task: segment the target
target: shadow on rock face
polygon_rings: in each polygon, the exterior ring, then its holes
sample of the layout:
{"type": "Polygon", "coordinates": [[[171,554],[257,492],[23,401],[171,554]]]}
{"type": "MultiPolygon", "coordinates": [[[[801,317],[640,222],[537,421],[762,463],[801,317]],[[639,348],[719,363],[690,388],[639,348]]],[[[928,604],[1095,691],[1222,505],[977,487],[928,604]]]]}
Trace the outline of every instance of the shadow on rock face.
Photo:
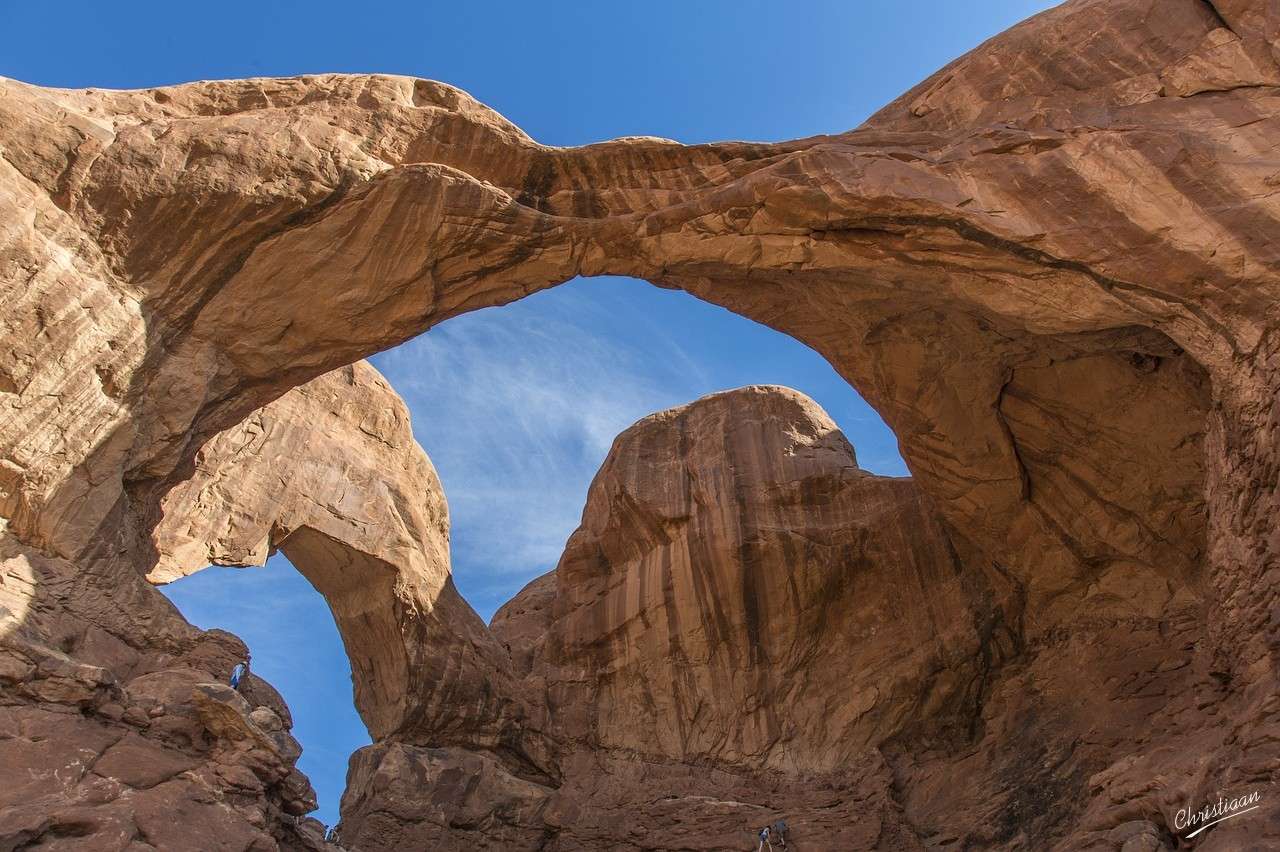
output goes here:
{"type": "MultiPolygon", "coordinates": [[[[53,90],[0,80],[0,204],[6,344],[0,362],[0,466],[7,743],[18,766],[56,762],[49,712],[83,733],[86,752],[66,757],[53,781],[5,807],[14,838],[107,836],[84,812],[45,824],[49,796],[79,789],[121,831],[159,832],[84,767],[129,732],[130,682],[168,669],[206,642],[146,585],[213,562],[249,565],[290,541],[340,617],[376,750],[459,749],[499,798],[545,788],[546,808],[516,807],[507,823],[544,846],[631,829],[625,793],[667,773],[840,771],[877,762],[841,801],[868,802],[884,831],[850,843],[1082,848],[1171,836],[1179,809],[1273,776],[1276,618],[1279,339],[1275,322],[1276,14],[1261,1],[1072,0],[980,46],[848,133],[772,145],[630,139],[565,150],[540,146],[491,110],[446,85],[376,74],[217,82],[131,92],[53,90]],[[537,636],[528,619],[552,618],[541,647],[504,649],[450,589],[442,498],[391,409],[367,406],[357,360],[468,310],[504,303],[579,275],[625,274],[686,291],[798,338],[822,354],[887,420],[913,473],[912,484],[883,486],[728,441],[720,459],[762,477],[742,483],[698,466],[716,447],[665,444],[672,492],[612,468],[556,576],[505,618],[512,637],[537,636]],[[342,454],[302,452],[304,434],[342,454]],[[883,505],[893,520],[859,526],[883,505]],[[282,455],[256,468],[273,440],[282,455]]],[[[297,795],[255,773],[264,791],[208,781],[247,836],[295,842],[283,816],[297,795]]],[[[208,730],[184,711],[173,733],[190,768],[146,790],[181,792],[219,746],[182,732],[208,730]]],[[[1275,843],[1271,821],[1240,819],[1213,829],[1214,844],[1275,843]]],[[[745,803],[677,783],[681,814],[745,803]]],[[[404,751],[402,764],[429,777],[448,762],[404,751]]],[[[813,445],[812,465],[839,457],[833,444],[813,445]]]]}

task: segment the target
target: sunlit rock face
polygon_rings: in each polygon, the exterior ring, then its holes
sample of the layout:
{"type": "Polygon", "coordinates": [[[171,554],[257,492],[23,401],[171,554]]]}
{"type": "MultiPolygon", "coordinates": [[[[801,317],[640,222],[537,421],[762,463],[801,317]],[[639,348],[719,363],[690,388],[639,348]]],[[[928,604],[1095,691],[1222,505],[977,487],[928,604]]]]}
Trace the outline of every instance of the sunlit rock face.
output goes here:
{"type": "MultiPolygon", "coordinates": [[[[884,802],[922,842],[1035,848],[1173,844],[1178,809],[1272,778],[1276,754],[1278,509],[1277,174],[1277,8],[1263,0],[1071,0],[978,47],[847,133],[774,144],[683,145],[642,137],[575,148],[546,148],[464,93],[439,83],[381,75],[217,82],[131,92],[53,90],[0,80],[0,490],[6,643],[28,643],[4,695],[49,648],[87,663],[90,646],[182,655],[198,637],[143,580],[163,563],[156,536],[179,508],[165,499],[200,470],[200,449],[299,386],[467,310],[509,301],[580,274],[624,274],[683,289],[811,344],[878,409],[898,436],[915,483],[980,597],[979,643],[997,620],[1013,638],[972,687],[942,685],[940,707],[976,694],[968,729],[921,733],[929,703],[897,723],[876,708],[833,726],[866,738],[894,782],[884,802]]],[[[367,543],[334,543],[319,521],[285,513],[282,523],[341,618],[382,600],[381,623],[423,633],[401,640],[407,684],[436,657],[424,649],[471,647],[440,678],[495,677],[507,665],[436,566],[425,573],[367,543]],[[346,569],[382,577],[367,594],[342,587],[346,569]],[[440,620],[419,628],[409,599],[440,620]],[[426,591],[397,595],[402,571],[426,591]]],[[[478,748],[529,782],[564,790],[561,760],[534,703],[495,685],[458,719],[427,677],[402,695],[380,693],[379,676],[364,679],[362,710],[384,737],[379,746],[478,748]]],[[[660,748],[732,766],[786,767],[785,728],[750,705],[752,725],[721,740],[697,730],[663,731],[660,748]]],[[[594,693],[598,742],[624,749],[680,711],[657,703],[629,729],[611,722],[619,702],[654,691],[652,678],[623,660],[624,679],[554,687],[557,701],[594,693]]],[[[552,640],[587,671],[601,671],[596,645],[627,653],[676,645],[641,624],[595,643],[600,613],[582,601],[552,640]]],[[[1280,830],[1270,813],[1230,821],[1201,836],[1221,848],[1275,844],[1280,830]]],[[[760,612],[699,639],[727,645],[702,676],[720,679],[760,612]]],[[[596,577],[613,618],[650,604],[596,577]]],[[[720,591],[750,571],[723,565],[712,574],[720,591]]],[[[950,622],[938,658],[970,641],[950,622]]],[[[257,532],[230,558],[261,552],[257,532]]],[[[662,695],[692,696],[696,680],[662,695]]],[[[546,825],[578,819],[559,809],[546,825]]]]}
{"type": "Polygon", "coordinates": [[[535,581],[495,616],[491,633],[511,657],[501,683],[518,684],[529,736],[545,741],[551,762],[542,779],[502,755],[465,748],[446,731],[368,747],[355,756],[343,809],[342,840],[360,849],[487,844],[503,848],[738,848],[746,819],[784,812],[796,831],[828,842],[863,845],[869,828],[856,826],[852,801],[862,802],[895,825],[900,821],[888,790],[890,770],[874,747],[897,734],[945,739],[966,736],[980,707],[984,681],[1015,647],[984,571],[964,569],[935,511],[910,479],[877,477],[859,469],[850,443],[813,400],[786,388],[748,386],[645,418],[618,437],[589,491],[582,519],[554,573],[535,581]],[[666,826],[660,838],[635,839],[647,824],[666,826]]]}
{"type": "Polygon", "coordinates": [[[404,403],[372,366],[360,361],[300,386],[209,441],[200,452],[191,476],[167,494],[162,504],[163,517],[153,533],[158,558],[148,577],[154,582],[166,582],[209,565],[262,565],[272,550],[279,547],[329,603],[351,660],[356,705],[373,737],[380,738],[424,724],[439,729],[438,713],[452,719],[461,704],[469,707],[469,731],[478,736],[486,716],[500,729],[504,708],[496,704],[487,681],[469,686],[445,674],[456,669],[487,671],[496,668],[499,652],[487,638],[483,623],[458,595],[450,579],[448,510],[436,470],[414,439],[404,403]],[[438,688],[449,694],[431,697],[438,688]]]}
{"type": "Polygon", "coordinates": [[[642,420],[619,437],[589,493],[583,519],[557,569],[544,656],[551,714],[568,731],[590,731],[589,742],[604,749],[649,752],[676,759],[799,772],[829,771],[846,764],[864,749],[944,708],[960,717],[973,710],[982,673],[980,624],[992,594],[980,573],[967,576],[932,507],[911,480],[877,477],[857,468],[853,449],[826,414],[806,397],[782,388],[754,387],[718,395],[642,420]]]}

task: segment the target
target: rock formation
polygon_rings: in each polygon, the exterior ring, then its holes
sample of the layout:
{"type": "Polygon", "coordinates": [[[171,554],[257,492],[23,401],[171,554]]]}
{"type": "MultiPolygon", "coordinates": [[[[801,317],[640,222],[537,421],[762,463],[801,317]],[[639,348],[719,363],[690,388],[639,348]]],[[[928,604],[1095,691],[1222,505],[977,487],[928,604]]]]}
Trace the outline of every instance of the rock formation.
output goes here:
{"type": "MultiPolygon", "coordinates": [[[[4,699],[0,704],[0,760],[8,773],[30,780],[0,792],[0,845],[5,848],[198,849],[203,841],[229,849],[325,848],[323,826],[298,818],[316,806],[310,784],[293,766],[302,749],[289,734],[290,715],[278,693],[253,675],[239,693],[225,685],[232,666],[246,657],[244,645],[229,633],[195,630],[139,576],[116,578],[121,588],[80,593],[78,565],[6,541],[0,591],[4,699]]],[[[351,650],[358,702],[372,731],[402,725],[410,664],[422,679],[469,650],[464,637],[484,627],[454,592],[448,577],[447,514],[436,474],[412,438],[404,405],[372,368],[362,363],[330,373],[287,394],[207,444],[190,479],[167,496],[156,534],[151,581],[166,582],[214,563],[259,566],[282,539],[330,603],[351,650]],[[398,618],[413,625],[402,637],[398,618]]]]}
{"type": "MultiPolygon", "coordinates": [[[[127,850],[216,848],[239,849],[327,849],[322,824],[302,816],[317,806],[309,781],[293,767],[302,750],[290,733],[290,714],[274,688],[251,675],[239,692],[226,685],[226,674],[247,652],[239,639],[220,631],[200,632],[185,624],[175,611],[151,613],[185,635],[167,637],[181,652],[161,650],[153,633],[141,647],[123,642],[107,630],[63,610],[39,626],[69,628],[57,641],[30,628],[14,626],[11,610],[0,624],[7,631],[0,646],[0,761],[6,781],[0,791],[0,845],[4,848],[127,850]]],[[[2,592],[7,607],[24,584],[14,581],[33,566],[26,554],[5,553],[2,592]]],[[[52,608],[46,600],[38,616],[49,616],[52,608]]],[[[51,574],[37,570],[39,580],[48,581],[51,574]]]]}
{"type": "MultiPolygon", "coordinates": [[[[904,830],[929,842],[1031,848],[1157,848],[1175,843],[1177,809],[1272,781],[1280,748],[1280,621],[1278,260],[1280,12],[1265,0],[1072,0],[982,44],[847,133],[776,144],[685,145],[641,137],[567,149],[544,147],[462,92],[439,83],[386,76],[332,76],[206,83],[131,92],[53,90],[0,80],[0,490],[8,643],[26,644],[6,676],[5,702],[42,713],[62,704],[27,682],[46,660],[120,642],[141,659],[156,649],[179,660],[201,641],[142,579],[200,567],[165,561],[165,542],[231,561],[257,557],[265,540],[307,555],[338,616],[373,611],[403,632],[369,651],[352,625],[344,633],[362,674],[361,709],[387,750],[438,740],[538,786],[562,784],[539,721],[501,683],[502,657],[453,596],[430,552],[388,561],[382,548],[428,543],[431,511],[420,506],[388,531],[353,531],[349,541],[305,507],[249,505],[229,540],[196,516],[166,527],[180,487],[235,515],[202,448],[307,382],[468,310],[506,302],[578,275],[625,274],[685,290],[796,337],[820,351],[894,428],[918,489],[953,544],[971,606],[990,590],[975,630],[985,668],[965,738],[909,730],[871,708],[848,730],[877,739],[890,797],[866,812],[902,812],[904,830]],[[497,666],[499,686],[480,687],[472,728],[416,668],[452,659],[497,666]],[[402,666],[413,693],[380,693],[380,670],[402,666]],[[348,568],[383,579],[344,589],[348,568]]],[[[760,724],[730,738],[681,730],[662,747],[730,762],[751,756],[785,769],[785,730],[760,724]]],[[[1265,809],[1200,836],[1211,849],[1280,843],[1280,811],[1265,809]]],[[[274,814],[292,801],[270,780],[255,806],[276,842],[295,842],[274,814]]],[[[565,654],[591,651],[591,606],[566,613],[565,654]]],[[[646,693],[645,678],[623,666],[627,680],[596,685],[605,701],[646,693]]],[[[606,644],[609,653],[658,642],[636,625],[606,644]]],[[[629,742],[601,707],[601,747],[629,742]]],[[[524,795],[494,769],[493,797],[524,795]]],[[[48,791],[11,797],[6,819],[48,791]]],[[[639,528],[640,542],[674,531],[639,528]]],[[[655,726],[674,706],[648,710],[655,726]]]]}
{"type": "Polygon", "coordinates": [[[924,740],[969,735],[991,670],[1012,653],[1014,639],[992,612],[992,591],[981,571],[961,567],[935,512],[911,480],[876,477],[859,469],[847,439],[812,401],[787,389],[755,387],[716,395],[642,420],[618,438],[589,492],[581,524],[554,572],[535,581],[494,617],[493,634],[507,649],[527,712],[554,756],[553,782],[537,784],[506,770],[501,761],[444,745],[443,738],[368,747],[356,756],[344,805],[343,841],[355,848],[470,848],[487,843],[506,849],[738,849],[750,842],[750,827],[785,815],[797,832],[831,848],[870,847],[878,838],[913,838],[889,790],[890,770],[874,746],[901,734],[924,740]]]}
{"type": "Polygon", "coordinates": [[[158,557],[148,579],[163,583],[212,565],[262,565],[273,549],[280,548],[329,603],[352,663],[356,705],[374,739],[412,731],[419,725],[438,732],[465,705],[467,735],[479,738],[487,720],[494,738],[499,737],[509,711],[496,696],[506,691],[487,682],[465,683],[450,674],[457,669],[496,673],[501,652],[488,636],[484,624],[456,592],[449,571],[448,513],[443,491],[432,464],[413,438],[405,405],[370,364],[358,362],[305,384],[215,437],[201,450],[190,478],[167,494],[154,538],[158,557]]]}
{"type": "MultiPolygon", "coordinates": [[[[959,717],[972,712],[983,671],[980,650],[992,627],[979,624],[990,607],[982,577],[966,576],[931,508],[910,480],[877,478],[858,469],[851,446],[814,402],[781,388],[746,388],[645,419],[620,436],[589,493],[582,524],[556,570],[553,605],[543,609],[546,663],[556,671],[534,675],[547,681],[551,712],[566,729],[591,732],[592,746],[613,751],[653,752],[677,760],[802,772],[826,772],[847,765],[866,748],[921,720],[917,707],[952,708],[959,717]]],[[[518,617],[499,615],[497,636],[520,630],[518,617]]]]}

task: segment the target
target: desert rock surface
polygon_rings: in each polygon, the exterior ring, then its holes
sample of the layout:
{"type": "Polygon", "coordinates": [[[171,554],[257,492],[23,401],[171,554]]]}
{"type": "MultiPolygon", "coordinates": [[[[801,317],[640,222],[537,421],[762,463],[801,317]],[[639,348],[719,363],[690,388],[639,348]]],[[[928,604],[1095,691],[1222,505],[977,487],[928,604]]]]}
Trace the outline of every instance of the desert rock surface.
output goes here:
{"type": "MultiPolygon", "coordinates": [[[[186,801],[189,781],[235,743],[268,742],[232,720],[256,712],[196,689],[221,680],[238,650],[187,625],[148,583],[286,548],[331,602],[357,669],[357,701],[379,742],[354,760],[346,833],[360,833],[357,794],[379,787],[414,824],[505,843],[616,844],[646,783],[662,796],[704,796],[707,773],[853,772],[860,793],[840,798],[884,826],[837,847],[1174,849],[1178,809],[1273,784],[1280,754],[1280,496],[1280,283],[1279,11],[1264,0],[1071,0],[979,46],[848,132],[775,144],[733,142],[691,146],[638,137],[575,148],[545,147],[461,91],[437,82],[376,75],[221,81],[137,91],[53,90],[0,79],[0,498],[5,664],[2,679],[8,766],[31,766],[50,741],[81,742],[130,788],[186,801]],[[505,303],[579,275],[623,274],[682,289],[800,339],[824,355],[893,427],[914,478],[901,495],[834,472],[799,495],[764,487],[791,464],[803,478],[841,454],[821,441],[796,460],[767,454],[783,439],[684,447],[642,426],[676,476],[696,470],[709,491],[665,491],[612,457],[597,482],[636,503],[591,507],[557,570],[488,631],[452,590],[443,548],[444,500],[403,422],[363,417],[358,400],[377,383],[354,362],[471,309],[505,303]],[[878,504],[928,522],[891,568],[917,586],[909,603],[855,597],[831,612],[851,637],[900,604],[889,630],[923,645],[857,643],[872,689],[848,688],[833,707],[785,691],[810,642],[816,666],[832,666],[797,604],[840,598],[804,585],[878,504]],[[159,653],[175,675],[154,705],[120,695],[159,653]],[[743,603],[760,592],[771,605],[710,616],[696,636],[681,632],[729,593],[743,603]],[[428,808],[414,779],[459,778],[479,779],[428,808]],[[144,707],[177,713],[172,741],[132,724],[144,707]],[[495,637],[506,629],[547,644],[510,654],[495,637]],[[746,470],[763,491],[725,489],[716,479],[746,470]],[[284,485],[227,488],[228,477],[280,477],[284,485]],[[806,704],[788,719],[769,717],[780,697],[806,704]],[[313,404],[336,419],[285,424],[313,404]],[[572,794],[573,778],[621,778],[572,794]],[[648,656],[679,653],[699,663],[687,669],[648,656]],[[375,453],[361,427],[391,430],[375,453]],[[322,454],[303,453],[312,425],[322,454]],[[52,738],[60,723],[91,727],[52,738]]],[[[91,773],[9,789],[0,817],[9,845],[106,837],[112,801],[91,773]]],[[[304,843],[290,816],[305,804],[286,744],[237,780],[208,781],[213,807],[234,792],[243,848],[304,843]]],[[[1197,837],[1203,849],[1280,845],[1280,809],[1266,808],[1197,837]]],[[[138,809],[119,816],[119,848],[150,841],[138,809]]]]}
{"type": "Polygon", "coordinates": [[[797,835],[833,848],[859,848],[914,838],[891,792],[891,769],[875,746],[897,736],[944,741],[969,736],[990,669],[1012,651],[1013,637],[988,615],[993,592],[982,572],[965,572],[933,508],[910,479],[877,477],[860,469],[846,437],[812,400],[786,388],[748,386],[645,418],[618,437],[589,491],[582,521],[554,572],[534,581],[494,616],[491,633],[510,656],[510,682],[519,684],[528,735],[542,738],[551,761],[541,782],[491,754],[476,754],[436,736],[358,751],[344,803],[341,839],[354,848],[415,848],[454,844],[516,849],[739,849],[750,842],[752,826],[785,816],[797,835]],[[414,788],[424,781],[433,792],[429,806],[414,788]]]}

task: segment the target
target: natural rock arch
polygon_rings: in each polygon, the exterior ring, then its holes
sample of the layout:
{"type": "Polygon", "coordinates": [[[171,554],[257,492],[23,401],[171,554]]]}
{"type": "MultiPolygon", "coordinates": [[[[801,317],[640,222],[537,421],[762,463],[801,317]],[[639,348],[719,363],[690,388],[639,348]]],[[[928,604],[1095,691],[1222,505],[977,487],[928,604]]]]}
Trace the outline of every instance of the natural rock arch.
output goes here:
{"type": "Polygon", "coordinates": [[[325,599],[333,613],[352,664],[356,706],[375,740],[423,726],[442,732],[455,724],[456,706],[468,707],[469,734],[481,738],[488,725],[495,740],[515,710],[503,702],[502,666],[480,620],[455,591],[450,573],[448,512],[444,492],[431,462],[414,440],[405,405],[374,368],[361,361],[296,388],[204,446],[192,476],[167,494],[154,536],[159,559],[147,578],[165,583],[211,564],[261,565],[277,546],[325,599]],[[475,673],[472,678],[455,676],[458,671],[475,673]]]}
{"type": "MultiPolygon", "coordinates": [[[[1174,99],[1140,87],[1191,55],[1220,22],[1204,4],[1185,0],[1148,17],[1145,1],[1117,5],[1085,65],[1063,68],[1047,45],[1097,22],[1090,3],[1069,4],[1017,27],[904,96],[855,132],[777,145],[733,143],[687,148],[659,140],[631,140],[573,149],[546,149],[458,91],[430,82],[381,77],[254,81],[131,93],[55,93],[7,83],[14,191],[29,196],[50,236],[21,245],[35,276],[23,303],[47,330],[17,356],[13,387],[67,383],[41,354],[61,334],[86,331],[84,314],[50,309],[66,296],[55,247],[73,233],[101,288],[79,296],[109,298],[76,350],[98,379],[77,415],[114,424],[107,436],[77,443],[78,427],[53,411],[14,451],[13,526],[24,539],[68,556],[79,551],[122,492],[106,470],[124,468],[123,484],[145,515],[203,441],[293,385],[469,308],[498,303],[578,274],[622,273],[685,289],[813,344],[879,409],[900,437],[909,466],[978,549],[1015,568],[1028,544],[1075,577],[1108,546],[1083,530],[1053,530],[1080,507],[1045,506],[1026,483],[1037,471],[1004,413],[1003,392],[1021,371],[1083,358],[1165,364],[1184,379],[1127,382],[1159,409],[1191,410],[1173,429],[1188,437],[1202,429],[1205,390],[1193,362],[1210,371],[1223,412],[1237,396],[1244,411],[1264,380],[1238,364],[1264,341],[1268,255],[1255,230],[1260,202],[1206,206],[1184,179],[1181,161],[1215,160],[1217,185],[1244,185],[1259,170],[1216,156],[1268,138],[1268,88],[1174,99]],[[1031,66],[994,94],[991,81],[1008,54],[1031,66]],[[1130,197],[1117,197],[1108,174],[1125,169],[1144,175],[1130,197]],[[1219,108],[1225,102],[1253,122],[1238,128],[1219,108]],[[41,442],[63,445],[58,453],[22,452],[41,442]],[[1072,95],[1052,86],[1070,74],[1072,95]]],[[[1091,511],[1136,517],[1131,550],[1154,547],[1169,532],[1137,507],[1102,499],[1091,511]]],[[[1108,412],[1083,413],[1105,428],[1108,412]]]]}
{"type": "MultiPolygon", "coordinates": [[[[504,302],[579,274],[627,274],[685,290],[801,339],[822,353],[886,418],[918,482],[954,530],[962,557],[1007,574],[1033,641],[1091,614],[1090,595],[1131,582],[1165,584],[1179,619],[1204,619],[1196,666],[1217,673],[1222,711],[1245,732],[1230,744],[1207,737],[1211,760],[1253,768],[1277,713],[1248,696],[1274,692],[1277,438],[1276,139],[1277,13],[1263,2],[1073,1],[1028,21],[961,58],[847,134],[776,144],[732,143],[686,147],[658,139],[629,139],[572,149],[545,148],[463,93],[438,83],[380,76],[237,81],[132,92],[58,91],[0,82],[0,214],[7,343],[0,366],[0,509],[13,545],[46,564],[60,603],[120,633],[154,633],[137,574],[155,566],[148,543],[166,493],[190,476],[197,451],[207,440],[298,385],[469,309],[504,302]],[[1086,435],[1103,437],[1070,459],[1056,451],[1086,435]],[[102,597],[135,602],[106,614],[102,597]]],[[[1120,596],[1121,618],[1144,618],[1144,603],[1120,596]]]]}

